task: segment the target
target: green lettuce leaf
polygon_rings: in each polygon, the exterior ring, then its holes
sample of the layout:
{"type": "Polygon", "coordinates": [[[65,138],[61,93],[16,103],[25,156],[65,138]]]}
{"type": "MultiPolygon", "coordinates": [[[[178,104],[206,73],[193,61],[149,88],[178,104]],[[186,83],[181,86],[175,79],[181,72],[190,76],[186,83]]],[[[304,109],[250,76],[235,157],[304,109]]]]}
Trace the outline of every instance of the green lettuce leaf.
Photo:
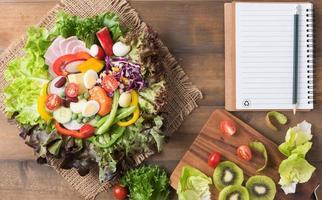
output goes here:
{"type": "Polygon", "coordinates": [[[312,142],[309,141],[312,139],[311,128],[311,124],[305,121],[303,121],[295,127],[290,128],[287,132],[284,143],[282,143],[279,147],[280,152],[287,156],[288,158],[282,161],[279,167],[280,180],[279,183],[286,194],[291,193],[295,193],[297,184],[300,183],[304,183],[308,181],[311,177],[314,171],[315,171],[315,167],[310,164],[305,158],[306,154],[310,150],[312,146],[312,142]]]}
{"type": "Polygon", "coordinates": [[[167,200],[170,194],[169,179],[165,171],[161,169],[157,166],[142,166],[136,169],[130,170],[121,178],[121,184],[129,188],[130,193],[129,194],[129,199],[136,200],[167,200]]]}
{"type": "Polygon", "coordinates": [[[45,28],[38,28],[32,27],[28,29],[28,35],[25,47],[25,55],[12,60],[5,71],[4,76],[5,80],[10,83],[8,85],[4,90],[5,100],[4,99],[5,107],[5,111],[10,118],[15,114],[15,118],[20,124],[27,125],[31,125],[42,124],[43,122],[40,118],[37,109],[37,99],[40,93],[41,88],[43,84],[49,81],[48,66],[46,66],[43,56],[51,41],[51,36],[45,28]]]}
{"type": "Polygon", "coordinates": [[[157,145],[157,149],[159,153],[160,152],[163,150],[164,139],[164,136],[159,133],[159,132],[154,129],[152,129],[150,133],[153,137],[153,138],[155,141],[157,145]]]}
{"type": "Polygon", "coordinates": [[[145,112],[149,114],[157,114],[160,110],[164,104],[165,100],[165,95],[166,91],[165,86],[165,81],[160,81],[160,82],[152,84],[147,88],[141,91],[139,91],[139,105],[141,109],[145,112]]]}
{"type": "Polygon", "coordinates": [[[295,127],[288,129],[285,139],[285,142],[280,145],[279,148],[280,152],[284,154],[285,156],[289,156],[291,155],[293,151],[297,153],[302,155],[304,157],[311,147],[311,145],[305,143],[309,142],[312,138],[311,129],[311,124],[305,121],[303,121],[295,127]]]}
{"type": "Polygon", "coordinates": [[[267,165],[268,159],[268,157],[266,149],[263,143],[262,143],[258,141],[254,141],[256,142],[251,142],[249,145],[251,149],[255,149],[254,150],[259,152],[262,153],[263,156],[265,161],[264,160],[264,164],[261,168],[257,169],[257,172],[259,172],[265,169],[267,165]]]}
{"type": "Polygon", "coordinates": [[[305,159],[301,157],[296,154],[293,154],[285,160],[282,161],[279,167],[279,172],[281,176],[281,178],[279,182],[279,184],[283,186],[288,185],[294,182],[297,183],[304,183],[308,181],[311,177],[314,171],[315,171],[315,167],[308,163],[305,159]]]}
{"type": "Polygon", "coordinates": [[[156,146],[157,151],[161,151],[163,147],[164,141],[164,136],[162,133],[161,128],[163,124],[163,118],[159,116],[155,116],[151,119],[145,119],[142,117],[139,118],[136,123],[127,127],[126,128],[121,138],[120,138],[111,146],[107,148],[99,148],[98,146],[94,146],[96,154],[97,161],[99,165],[99,177],[101,181],[108,180],[117,170],[117,163],[123,163],[122,159],[129,161],[135,155],[139,153],[147,153],[155,150],[156,146]],[[113,153],[118,152],[116,155],[113,153]]]}
{"type": "Polygon", "coordinates": [[[96,32],[100,30],[103,27],[107,27],[111,34],[114,41],[115,41],[125,33],[125,29],[120,24],[118,16],[114,13],[106,12],[100,15],[95,16],[86,18],[81,18],[77,16],[72,16],[64,12],[59,12],[57,15],[56,26],[55,24],[54,30],[55,34],[60,35],[66,38],[72,36],[77,36],[81,40],[85,41],[87,47],[89,47],[93,44],[98,42],[96,38],[96,32]]]}
{"type": "Polygon", "coordinates": [[[182,168],[182,172],[180,178],[177,189],[177,192],[179,200],[192,200],[199,199],[206,200],[211,199],[210,194],[209,188],[209,184],[212,184],[212,179],[204,174],[200,171],[199,170],[189,166],[186,166],[182,168]]]}
{"type": "Polygon", "coordinates": [[[164,141],[164,137],[165,137],[162,133],[161,129],[163,125],[163,118],[160,116],[156,116],[153,120],[153,127],[151,129],[145,130],[151,134],[155,142],[157,147],[157,151],[160,152],[163,150],[164,141]]]}

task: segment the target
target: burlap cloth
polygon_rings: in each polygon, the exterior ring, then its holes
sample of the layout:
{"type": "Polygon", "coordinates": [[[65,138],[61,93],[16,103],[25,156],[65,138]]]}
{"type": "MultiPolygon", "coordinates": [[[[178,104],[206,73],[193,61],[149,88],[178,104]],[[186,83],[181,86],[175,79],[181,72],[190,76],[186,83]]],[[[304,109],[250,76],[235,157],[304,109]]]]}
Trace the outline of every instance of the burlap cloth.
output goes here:
{"type": "MultiPolygon", "coordinates": [[[[160,41],[159,42],[162,49],[162,59],[166,68],[166,77],[168,84],[168,103],[165,107],[165,111],[169,114],[166,120],[166,134],[170,135],[172,133],[180,126],[184,119],[193,109],[197,107],[196,103],[202,96],[201,92],[189,82],[188,78],[173,56],[170,53],[167,47],[160,41]]],[[[127,27],[136,32],[141,32],[148,26],[140,18],[138,14],[130,5],[126,0],[64,0],[55,6],[47,15],[43,17],[38,26],[42,26],[49,29],[53,27],[55,20],[56,14],[59,10],[63,10],[70,14],[85,17],[96,15],[106,11],[110,11],[118,14],[122,23],[127,27]]],[[[79,192],[85,199],[94,199],[97,194],[104,191],[107,191],[111,184],[107,182],[101,184],[98,180],[98,176],[97,169],[93,169],[89,174],[83,177],[79,176],[76,170],[63,170],[59,168],[60,160],[49,158],[51,162],[52,167],[71,184],[73,188],[79,192]]],[[[8,62],[14,58],[23,54],[23,49],[26,39],[25,35],[16,42],[9,46],[0,58],[0,89],[2,91],[6,84],[3,78],[3,74],[8,62]]],[[[141,163],[141,162],[152,154],[152,152],[142,155],[137,155],[135,158],[137,164],[141,163]]],[[[2,111],[4,110],[3,99],[4,97],[1,91],[1,102],[0,107],[2,111]]]]}

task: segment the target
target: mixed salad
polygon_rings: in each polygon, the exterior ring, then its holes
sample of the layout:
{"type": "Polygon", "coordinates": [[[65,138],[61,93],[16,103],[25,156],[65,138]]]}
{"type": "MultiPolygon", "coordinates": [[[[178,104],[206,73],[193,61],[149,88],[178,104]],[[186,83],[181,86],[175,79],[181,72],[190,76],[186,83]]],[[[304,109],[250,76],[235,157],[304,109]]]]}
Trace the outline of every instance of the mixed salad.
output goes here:
{"type": "Polygon", "coordinates": [[[139,153],[162,151],[164,136],[162,132],[163,118],[161,110],[166,100],[166,85],[162,63],[160,59],[160,50],[155,32],[148,28],[141,34],[131,32],[121,25],[117,16],[113,13],[108,12],[100,15],[87,18],[74,17],[60,11],[56,23],[52,30],[33,27],[29,28],[24,55],[11,61],[5,73],[5,79],[9,83],[4,92],[5,96],[6,113],[11,118],[16,120],[22,128],[21,136],[26,140],[26,144],[34,148],[38,156],[38,163],[45,163],[48,156],[62,158],[61,167],[65,169],[76,168],[80,175],[86,175],[93,166],[99,166],[99,177],[101,181],[113,179],[121,172],[134,166],[133,156],[139,153]]]}

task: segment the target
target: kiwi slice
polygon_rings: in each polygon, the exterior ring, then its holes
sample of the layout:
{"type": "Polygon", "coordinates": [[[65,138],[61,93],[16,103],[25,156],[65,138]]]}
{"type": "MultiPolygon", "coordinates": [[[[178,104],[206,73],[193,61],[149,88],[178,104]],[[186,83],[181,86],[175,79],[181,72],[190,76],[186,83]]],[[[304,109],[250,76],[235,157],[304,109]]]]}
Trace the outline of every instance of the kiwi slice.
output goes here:
{"type": "Polygon", "coordinates": [[[248,189],[250,196],[252,200],[274,200],[274,198],[276,194],[276,186],[273,180],[270,178],[266,176],[261,176],[257,175],[259,176],[253,176],[249,178],[246,184],[246,188],[248,189]]]}
{"type": "Polygon", "coordinates": [[[240,185],[231,185],[226,187],[220,192],[219,196],[219,200],[250,200],[249,195],[249,194],[246,188],[240,185]]]}
{"type": "Polygon", "coordinates": [[[243,170],[234,163],[229,161],[223,161],[225,162],[221,162],[216,168],[213,175],[213,180],[215,185],[218,190],[222,190],[225,187],[231,185],[240,185],[243,183],[244,179],[243,170]]]}

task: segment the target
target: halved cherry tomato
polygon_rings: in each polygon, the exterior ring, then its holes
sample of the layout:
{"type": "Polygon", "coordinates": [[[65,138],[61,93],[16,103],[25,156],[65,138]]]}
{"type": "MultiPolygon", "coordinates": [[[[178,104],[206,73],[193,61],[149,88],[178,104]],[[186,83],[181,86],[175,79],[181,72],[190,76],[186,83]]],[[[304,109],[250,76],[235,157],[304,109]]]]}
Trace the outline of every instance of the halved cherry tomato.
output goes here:
{"type": "Polygon", "coordinates": [[[110,93],[110,92],[114,92],[117,88],[119,84],[119,82],[111,75],[107,75],[103,77],[102,82],[101,84],[103,89],[107,92],[110,93]]]}
{"type": "Polygon", "coordinates": [[[69,83],[65,89],[65,92],[67,97],[74,98],[78,96],[79,92],[79,88],[78,84],[74,83],[69,83]]]}
{"type": "Polygon", "coordinates": [[[85,52],[79,52],[75,54],[70,54],[64,55],[56,59],[52,67],[53,72],[58,76],[64,76],[68,75],[68,72],[66,71],[65,70],[66,65],[72,62],[77,61],[86,60],[92,57],[87,53],[85,52]]]}
{"type": "Polygon", "coordinates": [[[213,152],[213,153],[209,155],[208,160],[208,165],[213,168],[217,167],[217,166],[220,162],[221,158],[221,154],[217,152],[213,152]]]}
{"type": "Polygon", "coordinates": [[[118,200],[122,200],[126,199],[128,192],[126,188],[118,184],[118,185],[115,186],[113,190],[114,197],[118,200]]]}
{"type": "Polygon", "coordinates": [[[252,158],[252,153],[250,148],[248,148],[250,147],[246,145],[242,145],[237,148],[237,153],[238,157],[247,161],[250,161],[252,158]]]}
{"type": "Polygon", "coordinates": [[[220,129],[225,135],[230,136],[234,135],[235,134],[237,130],[236,126],[234,122],[229,120],[222,120],[220,123],[220,129]]]}
{"type": "Polygon", "coordinates": [[[60,107],[61,106],[63,101],[62,100],[58,95],[54,94],[49,94],[46,99],[46,107],[47,109],[52,111],[60,107]]]}

